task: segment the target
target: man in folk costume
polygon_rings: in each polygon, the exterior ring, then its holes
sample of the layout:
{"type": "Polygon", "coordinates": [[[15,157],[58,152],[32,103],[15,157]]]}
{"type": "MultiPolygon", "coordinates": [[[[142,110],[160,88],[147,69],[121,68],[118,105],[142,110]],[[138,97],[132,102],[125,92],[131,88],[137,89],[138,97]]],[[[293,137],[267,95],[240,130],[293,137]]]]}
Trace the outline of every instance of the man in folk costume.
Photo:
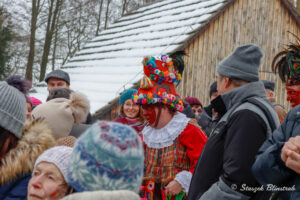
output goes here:
{"type": "Polygon", "coordinates": [[[152,194],[149,199],[159,200],[177,196],[176,199],[185,198],[184,193],[188,191],[192,175],[199,156],[207,140],[205,133],[190,122],[190,118],[187,118],[184,114],[180,113],[183,109],[183,102],[180,97],[175,91],[174,83],[178,83],[181,78],[181,74],[175,71],[172,60],[165,54],[160,57],[145,57],[143,61],[145,75],[142,80],[138,93],[133,95],[134,102],[142,105],[143,114],[148,124],[142,131],[142,136],[145,147],[145,171],[144,178],[145,182],[150,181],[154,181],[154,189],[152,194]]]}

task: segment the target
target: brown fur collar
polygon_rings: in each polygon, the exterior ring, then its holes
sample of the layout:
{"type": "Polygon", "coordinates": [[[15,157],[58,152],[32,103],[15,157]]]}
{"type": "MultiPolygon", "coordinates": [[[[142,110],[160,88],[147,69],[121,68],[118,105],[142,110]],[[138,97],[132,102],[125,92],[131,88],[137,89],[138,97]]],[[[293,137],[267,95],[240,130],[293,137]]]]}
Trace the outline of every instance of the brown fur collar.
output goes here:
{"type": "Polygon", "coordinates": [[[2,165],[0,165],[0,185],[7,183],[14,180],[20,176],[28,173],[32,171],[35,162],[38,157],[42,152],[51,147],[56,145],[56,142],[51,134],[51,130],[41,119],[33,121],[27,121],[25,124],[24,130],[22,138],[18,142],[16,148],[10,150],[7,154],[1,161],[2,165]]]}

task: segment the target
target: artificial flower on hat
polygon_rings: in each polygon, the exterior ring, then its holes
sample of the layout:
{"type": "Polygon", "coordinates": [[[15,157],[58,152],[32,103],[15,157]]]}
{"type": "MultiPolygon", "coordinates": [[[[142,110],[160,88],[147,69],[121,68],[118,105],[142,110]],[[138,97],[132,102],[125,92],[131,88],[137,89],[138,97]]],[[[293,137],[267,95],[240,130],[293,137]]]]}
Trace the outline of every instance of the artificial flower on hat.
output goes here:
{"type": "Polygon", "coordinates": [[[174,84],[179,82],[181,79],[181,74],[177,72],[174,68],[172,60],[168,55],[162,55],[158,57],[146,56],[143,61],[144,72],[144,76],[141,81],[140,88],[137,93],[133,94],[133,102],[140,104],[150,104],[161,103],[166,104],[173,108],[181,112],[183,109],[183,102],[180,96],[176,93],[174,84]]]}

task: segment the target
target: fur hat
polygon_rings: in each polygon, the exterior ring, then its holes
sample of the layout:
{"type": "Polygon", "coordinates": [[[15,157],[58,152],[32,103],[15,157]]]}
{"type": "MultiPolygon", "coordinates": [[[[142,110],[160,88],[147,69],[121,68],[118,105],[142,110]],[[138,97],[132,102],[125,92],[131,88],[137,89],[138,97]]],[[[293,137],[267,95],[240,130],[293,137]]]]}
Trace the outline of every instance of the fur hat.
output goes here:
{"type": "Polygon", "coordinates": [[[85,122],[86,119],[89,112],[89,102],[87,98],[83,95],[79,93],[73,92],[70,97],[70,99],[61,98],[57,98],[49,101],[38,106],[32,111],[31,115],[33,119],[41,118],[45,119],[45,122],[49,124],[53,132],[53,135],[56,139],[67,136],[69,135],[72,129],[74,123],[78,123],[77,124],[85,122]]]}
{"type": "Polygon", "coordinates": [[[94,124],[80,137],[78,139],[74,147],[68,173],[68,182],[77,192],[104,190],[130,190],[137,193],[139,191],[143,176],[144,162],[144,155],[142,142],[139,136],[134,129],[126,125],[114,122],[99,121],[94,124]]]}

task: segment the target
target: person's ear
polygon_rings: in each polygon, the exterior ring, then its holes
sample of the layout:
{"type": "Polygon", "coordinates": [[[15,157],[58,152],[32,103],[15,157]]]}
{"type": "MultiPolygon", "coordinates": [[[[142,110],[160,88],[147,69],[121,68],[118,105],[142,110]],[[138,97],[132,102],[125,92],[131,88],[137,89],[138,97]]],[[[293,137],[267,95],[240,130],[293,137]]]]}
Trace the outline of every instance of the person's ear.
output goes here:
{"type": "Polygon", "coordinates": [[[229,88],[231,83],[230,78],[226,77],[224,77],[225,81],[225,88],[229,88]]]}

